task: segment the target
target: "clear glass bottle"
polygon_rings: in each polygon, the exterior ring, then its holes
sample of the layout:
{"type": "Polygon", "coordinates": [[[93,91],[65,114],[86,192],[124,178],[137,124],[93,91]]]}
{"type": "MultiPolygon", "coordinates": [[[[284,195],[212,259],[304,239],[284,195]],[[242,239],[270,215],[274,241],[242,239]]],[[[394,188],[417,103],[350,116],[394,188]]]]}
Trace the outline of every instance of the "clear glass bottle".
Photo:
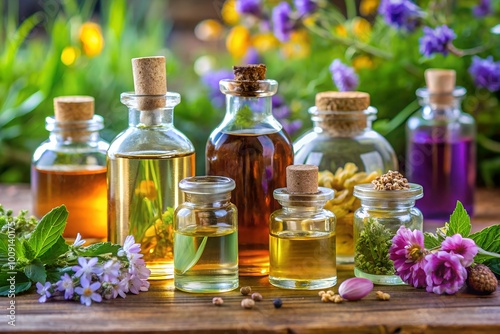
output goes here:
{"type": "Polygon", "coordinates": [[[112,142],[108,151],[108,165],[109,237],[112,242],[123,243],[128,234],[133,235],[136,241],[140,243],[146,264],[151,271],[151,279],[163,279],[173,277],[173,229],[174,209],[184,201],[184,195],[178,190],[178,184],[182,179],[195,174],[195,154],[193,145],[173,124],[173,108],[181,101],[178,93],[169,92],[164,95],[147,96],[148,101],[155,101],[165,106],[150,110],[141,110],[140,101],[146,96],[129,93],[122,93],[120,101],[129,108],[129,128],[117,136],[112,142]]]}
{"type": "Polygon", "coordinates": [[[231,192],[235,187],[234,181],[230,178],[217,176],[200,176],[183,179],[179,184],[179,188],[186,194],[186,201],[176,208],[174,222],[174,284],[177,289],[188,292],[205,293],[231,291],[239,286],[238,272],[238,230],[237,209],[235,205],[230,202],[231,192]]]}
{"type": "Polygon", "coordinates": [[[353,220],[354,213],[359,206],[359,202],[353,197],[353,188],[355,184],[368,183],[380,175],[390,170],[398,170],[398,163],[394,150],[385,138],[372,129],[372,123],[376,118],[377,110],[370,105],[370,95],[363,92],[321,92],[316,95],[316,105],[309,110],[313,124],[313,128],[304,134],[294,142],[295,164],[311,164],[319,167],[320,173],[319,185],[336,189],[336,198],[328,202],[325,207],[335,213],[337,220],[337,264],[352,263],[354,254],[353,229],[353,220]]]}
{"type": "Polygon", "coordinates": [[[33,214],[40,218],[55,207],[63,204],[67,207],[69,214],[67,223],[63,236],[68,240],[73,240],[79,232],[89,242],[104,241],[107,237],[107,213],[106,154],[109,144],[100,137],[99,132],[103,127],[103,117],[94,114],[94,98],[86,96],[73,96],[69,97],[59,97],[54,100],[55,110],[55,117],[46,117],[46,128],[50,133],[50,137],[35,150],[33,157],[31,171],[31,188],[33,203],[33,214]]]}
{"type": "Polygon", "coordinates": [[[270,264],[269,281],[274,286],[287,289],[302,289],[306,290],[327,288],[333,286],[337,283],[336,251],[336,236],[335,232],[336,222],[335,215],[323,207],[327,201],[333,198],[334,190],[320,187],[317,194],[293,194],[288,192],[286,188],[277,189],[273,192],[275,199],[279,201],[283,208],[272,213],[270,220],[270,264]]]}
{"type": "MultiPolygon", "coordinates": [[[[472,215],[473,211],[476,171],[476,129],[474,117],[461,111],[461,102],[466,93],[464,87],[454,87],[454,71],[444,71],[448,73],[453,72],[452,86],[446,93],[434,92],[429,88],[419,88],[416,93],[422,108],[407,121],[407,129],[406,176],[409,181],[423,185],[427,195],[417,205],[427,219],[434,219],[442,221],[448,220],[456,205],[457,200],[461,201],[468,213],[472,215]]],[[[427,77],[430,72],[426,72],[427,77]]]]}
{"type": "Polygon", "coordinates": [[[354,195],[361,200],[361,207],[356,210],[354,218],[354,238],[355,246],[354,269],[355,276],[371,279],[375,284],[388,285],[403,284],[402,280],[395,274],[393,262],[389,258],[388,251],[392,243],[392,239],[401,225],[411,229],[423,230],[423,215],[414,205],[416,200],[423,197],[423,190],[420,185],[409,183],[409,189],[390,191],[375,190],[373,184],[363,184],[354,186],[354,195]]]}
{"type": "Polygon", "coordinates": [[[271,96],[277,92],[278,84],[275,80],[259,80],[248,86],[241,87],[241,81],[227,79],[220,82],[221,91],[226,95],[226,114],[221,124],[213,131],[208,140],[206,148],[206,175],[218,175],[232,178],[236,182],[236,187],[232,194],[232,201],[238,208],[239,252],[239,274],[245,276],[263,276],[269,273],[269,215],[280,206],[272,197],[272,190],[286,186],[286,166],[293,164],[293,150],[291,141],[279,122],[273,116],[272,111],[271,96]]]}

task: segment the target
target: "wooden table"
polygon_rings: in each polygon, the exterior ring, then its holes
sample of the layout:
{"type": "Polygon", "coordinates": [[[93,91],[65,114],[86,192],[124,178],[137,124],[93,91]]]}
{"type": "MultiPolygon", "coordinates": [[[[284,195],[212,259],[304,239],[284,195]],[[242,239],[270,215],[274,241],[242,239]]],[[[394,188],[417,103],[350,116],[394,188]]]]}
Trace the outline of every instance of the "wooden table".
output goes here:
{"type": "MultiPolygon", "coordinates": [[[[16,327],[7,326],[8,298],[0,298],[0,331],[25,333],[40,332],[44,333],[59,332],[101,332],[187,333],[191,332],[212,333],[410,333],[450,333],[454,331],[462,333],[500,333],[500,290],[489,296],[475,296],[463,290],[452,296],[433,294],[406,286],[376,286],[375,290],[381,290],[392,295],[389,301],[376,301],[374,292],[360,301],[338,304],[321,302],[316,291],[302,291],[282,290],[270,286],[266,277],[240,277],[240,286],[249,285],[264,296],[264,300],[257,303],[253,310],[241,309],[240,304],[243,297],[238,291],[220,294],[224,299],[224,305],[220,307],[212,305],[211,300],[214,295],[189,294],[173,290],[173,281],[153,281],[149,292],[109,301],[87,307],[74,302],[50,301],[44,304],[38,303],[36,294],[16,295],[16,327]],[[272,298],[281,297],[284,306],[280,309],[273,308],[272,298]]],[[[478,194],[477,212],[473,222],[474,231],[495,223],[500,223],[500,190],[480,190],[478,194]]],[[[0,202],[7,207],[17,209],[29,207],[29,193],[26,186],[0,186],[0,202]]],[[[339,268],[339,282],[354,275],[351,267],[339,268]]],[[[431,223],[426,223],[426,229],[434,229],[431,223]]]]}

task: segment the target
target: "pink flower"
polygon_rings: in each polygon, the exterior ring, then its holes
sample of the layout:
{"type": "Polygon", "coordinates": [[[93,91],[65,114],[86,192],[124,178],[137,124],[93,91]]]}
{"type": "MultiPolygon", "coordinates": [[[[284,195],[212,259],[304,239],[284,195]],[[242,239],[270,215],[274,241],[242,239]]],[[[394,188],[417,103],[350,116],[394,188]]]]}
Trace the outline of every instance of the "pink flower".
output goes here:
{"type": "Polygon", "coordinates": [[[72,269],[75,273],[75,277],[80,277],[80,276],[84,277],[88,280],[90,280],[91,276],[92,273],[101,274],[103,269],[98,266],[96,266],[98,259],[97,257],[91,258],[87,263],[87,260],[83,257],[79,257],[77,262],[81,265],[79,266],[73,266],[72,269]]]}
{"type": "Polygon", "coordinates": [[[392,240],[393,243],[389,250],[389,257],[394,263],[396,274],[406,283],[412,285],[417,288],[421,288],[426,286],[426,275],[424,268],[427,262],[426,257],[427,251],[424,246],[424,237],[422,232],[418,230],[411,231],[411,230],[403,226],[401,226],[392,240]]]}
{"type": "Polygon", "coordinates": [[[91,284],[89,280],[83,275],[80,281],[81,287],[75,288],[75,292],[80,295],[81,303],[87,306],[91,306],[92,300],[97,302],[101,302],[103,297],[94,291],[98,290],[102,285],[98,282],[91,284]]]}
{"type": "Polygon", "coordinates": [[[427,292],[433,292],[437,294],[444,294],[442,293],[452,294],[456,293],[464,284],[467,276],[466,270],[461,261],[463,257],[455,254],[444,251],[439,251],[436,253],[432,253],[426,256],[427,263],[424,268],[426,274],[427,292]]]}
{"type": "Polygon", "coordinates": [[[116,259],[112,259],[110,260],[109,260],[105,263],[104,264],[102,268],[102,274],[100,277],[101,282],[105,282],[104,281],[108,282],[113,283],[118,281],[118,277],[120,274],[121,263],[116,259]]]}
{"type": "Polygon", "coordinates": [[[130,235],[126,237],[123,247],[118,251],[118,256],[122,256],[127,255],[128,258],[131,254],[137,254],[141,251],[139,243],[135,243],[135,238],[131,235],[130,235]]]}
{"type": "Polygon", "coordinates": [[[50,291],[51,287],[51,283],[50,282],[46,282],[43,286],[40,282],[37,282],[36,285],[37,289],[37,293],[41,295],[40,299],[39,297],[39,302],[42,303],[46,302],[47,298],[51,297],[51,293],[50,291]]]}
{"type": "Polygon", "coordinates": [[[57,283],[57,290],[63,292],[64,290],[64,298],[66,299],[70,299],[73,297],[74,291],[74,286],[72,278],[66,273],[65,273],[57,283]]]}
{"type": "Polygon", "coordinates": [[[473,240],[468,238],[463,238],[460,234],[456,234],[451,237],[446,237],[446,239],[442,242],[441,247],[442,250],[445,251],[460,255],[462,256],[461,262],[464,267],[470,266],[474,261],[475,256],[478,252],[478,248],[473,240]]]}

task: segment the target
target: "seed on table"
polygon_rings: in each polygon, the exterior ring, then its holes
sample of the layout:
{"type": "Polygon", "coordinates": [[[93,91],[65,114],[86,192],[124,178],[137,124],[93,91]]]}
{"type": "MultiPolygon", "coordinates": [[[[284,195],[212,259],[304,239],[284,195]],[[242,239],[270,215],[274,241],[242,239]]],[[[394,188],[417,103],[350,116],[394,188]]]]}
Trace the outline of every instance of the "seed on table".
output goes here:
{"type": "Polygon", "coordinates": [[[220,297],[215,297],[212,299],[212,303],[217,306],[221,306],[223,303],[223,299],[220,297]]]}
{"type": "Polygon", "coordinates": [[[273,300],[273,304],[276,309],[277,309],[281,308],[283,303],[281,299],[279,298],[277,298],[273,300]]]}
{"type": "Polygon", "coordinates": [[[251,298],[255,301],[261,301],[263,298],[261,294],[257,292],[253,292],[255,293],[252,293],[251,298]]]}
{"type": "Polygon", "coordinates": [[[249,298],[245,298],[247,299],[243,299],[241,303],[241,306],[246,309],[251,309],[253,308],[255,304],[254,300],[253,300],[249,298]]]}
{"type": "Polygon", "coordinates": [[[251,288],[250,286],[245,286],[240,289],[240,293],[245,296],[250,294],[252,289],[251,288]]]}

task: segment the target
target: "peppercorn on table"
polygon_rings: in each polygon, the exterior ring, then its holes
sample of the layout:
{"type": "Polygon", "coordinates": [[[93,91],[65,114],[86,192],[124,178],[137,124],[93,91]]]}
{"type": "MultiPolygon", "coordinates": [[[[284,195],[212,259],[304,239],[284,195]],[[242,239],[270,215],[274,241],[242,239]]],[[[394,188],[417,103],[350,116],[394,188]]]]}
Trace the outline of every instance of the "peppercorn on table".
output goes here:
{"type": "MultiPolygon", "coordinates": [[[[251,286],[253,292],[259,292],[264,299],[255,303],[254,309],[243,309],[240,304],[245,297],[239,291],[217,294],[191,294],[174,290],[172,280],[152,281],[148,292],[93,304],[89,308],[78,303],[59,300],[50,300],[43,305],[38,302],[38,295],[34,293],[18,295],[13,298],[0,298],[1,320],[0,331],[16,333],[90,332],[180,333],[196,332],[209,333],[442,333],[448,333],[455,330],[465,333],[500,333],[500,290],[488,296],[477,296],[462,290],[454,295],[438,295],[408,286],[378,286],[365,298],[357,302],[322,303],[317,291],[299,291],[278,289],[269,284],[267,277],[240,277],[240,286],[251,286]],[[375,298],[378,290],[390,295],[390,299],[383,301],[375,298]],[[214,296],[223,297],[223,305],[218,306],[211,304],[214,296]],[[7,323],[14,304],[15,327],[7,323]],[[281,298],[283,305],[278,309],[272,304],[274,298],[281,298]]],[[[473,220],[473,230],[479,230],[494,223],[500,223],[500,190],[479,190],[477,198],[476,214],[473,220]]],[[[0,203],[15,210],[30,208],[29,186],[10,186],[0,185],[0,203]]],[[[339,284],[354,274],[351,266],[339,267],[339,283],[332,290],[336,292],[339,284]]],[[[425,230],[433,230],[440,225],[428,222],[424,223],[425,230]]]]}

